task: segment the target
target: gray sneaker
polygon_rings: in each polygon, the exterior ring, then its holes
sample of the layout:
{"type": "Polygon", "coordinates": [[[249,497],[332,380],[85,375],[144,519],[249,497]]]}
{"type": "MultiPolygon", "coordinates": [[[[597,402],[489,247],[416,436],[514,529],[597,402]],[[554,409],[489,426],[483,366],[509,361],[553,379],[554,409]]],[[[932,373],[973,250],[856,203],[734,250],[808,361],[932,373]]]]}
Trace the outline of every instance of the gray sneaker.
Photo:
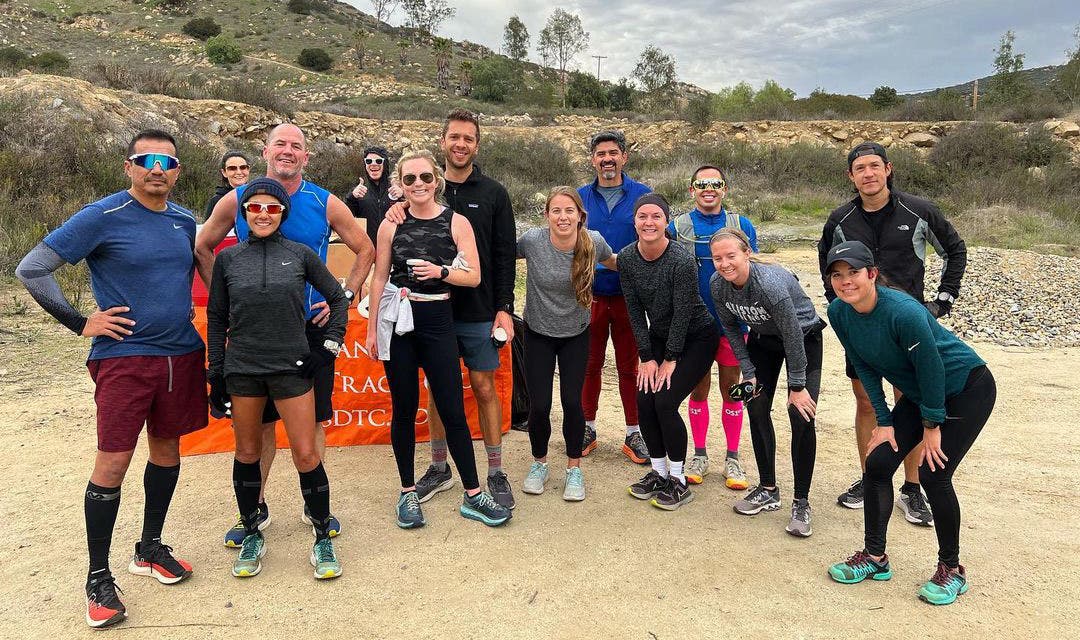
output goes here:
{"type": "Polygon", "coordinates": [[[580,467],[572,467],[567,469],[563,497],[567,501],[583,501],[585,498],[585,485],[582,472],[580,467]]]}
{"type": "Polygon", "coordinates": [[[704,478],[709,472],[709,458],[706,456],[693,455],[685,467],[685,475],[689,483],[694,484],[701,484],[704,478]]]}
{"type": "Polygon", "coordinates": [[[447,490],[453,487],[455,482],[449,464],[444,471],[439,471],[433,463],[425,473],[416,483],[416,492],[421,503],[425,502],[432,498],[436,493],[447,490]]]}
{"type": "Polygon", "coordinates": [[[499,505],[507,509],[512,509],[516,506],[509,481],[505,473],[501,471],[497,471],[494,475],[489,475],[487,480],[488,490],[491,495],[499,505]]]}
{"type": "Polygon", "coordinates": [[[416,528],[424,526],[426,522],[423,515],[418,496],[416,491],[409,491],[400,494],[396,507],[397,525],[401,528],[405,529],[416,528]]]}
{"type": "Polygon", "coordinates": [[[767,490],[759,485],[752,488],[748,494],[742,499],[736,502],[733,506],[734,512],[746,515],[754,515],[762,511],[775,511],[781,508],[779,489],[767,490]]]}
{"type": "Polygon", "coordinates": [[[864,488],[861,478],[855,482],[844,492],[838,496],[837,501],[839,505],[852,509],[859,509],[863,508],[864,498],[864,488]]]}
{"type": "Polygon", "coordinates": [[[795,499],[792,504],[791,514],[791,519],[785,530],[790,534],[799,537],[808,537],[812,534],[811,519],[811,508],[807,499],[795,499]]]}
{"type": "Polygon", "coordinates": [[[538,495],[544,493],[544,485],[548,478],[549,474],[547,464],[538,461],[534,461],[531,466],[522,486],[522,491],[527,494],[538,495]]]}
{"type": "Polygon", "coordinates": [[[921,526],[933,527],[933,516],[923,496],[921,489],[910,493],[901,490],[896,501],[897,506],[904,512],[905,518],[908,522],[921,526]]]}

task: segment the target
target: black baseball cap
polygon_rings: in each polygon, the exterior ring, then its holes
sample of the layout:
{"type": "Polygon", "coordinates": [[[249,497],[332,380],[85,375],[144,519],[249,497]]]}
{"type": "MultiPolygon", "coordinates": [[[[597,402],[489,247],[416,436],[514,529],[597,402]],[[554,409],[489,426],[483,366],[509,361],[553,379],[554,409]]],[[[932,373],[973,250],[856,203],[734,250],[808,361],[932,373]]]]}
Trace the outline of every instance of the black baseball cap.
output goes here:
{"type": "Polygon", "coordinates": [[[852,149],[849,153],[847,158],[849,169],[850,170],[855,160],[860,157],[870,155],[876,155],[880,156],[883,162],[888,163],[885,147],[875,142],[863,142],[852,149]]]}
{"type": "Polygon", "coordinates": [[[872,253],[866,245],[859,241],[846,241],[832,247],[828,253],[827,260],[826,272],[831,271],[832,264],[842,261],[848,263],[853,269],[875,266],[876,262],[872,253]]]}

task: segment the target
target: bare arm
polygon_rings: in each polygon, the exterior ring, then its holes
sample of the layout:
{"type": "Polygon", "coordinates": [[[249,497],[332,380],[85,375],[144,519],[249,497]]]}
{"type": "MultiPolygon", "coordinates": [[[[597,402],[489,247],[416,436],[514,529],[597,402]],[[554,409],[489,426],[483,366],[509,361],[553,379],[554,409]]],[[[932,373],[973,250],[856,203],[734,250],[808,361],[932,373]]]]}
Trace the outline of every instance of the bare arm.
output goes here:
{"type": "Polygon", "coordinates": [[[451,229],[454,240],[459,252],[463,253],[465,261],[472,267],[469,271],[457,269],[451,270],[449,276],[444,280],[448,283],[456,286],[475,287],[479,285],[482,275],[480,271],[477,249],[473,229],[467,218],[459,214],[455,213],[452,218],[451,229]]]}
{"type": "Polygon", "coordinates": [[[359,291],[362,283],[366,280],[374,262],[375,250],[368,235],[360,224],[352,215],[348,207],[336,196],[330,195],[327,211],[327,218],[331,227],[348,247],[356,254],[356,259],[346,279],[345,288],[355,293],[359,291]]]}
{"type": "Polygon", "coordinates": [[[200,229],[195,242],[195,255],[197,270],[205,286],[209,289],[212,281],[212,275],[215,258],[214,250],[224,239],[235,224],[238,202],[234,190],[223,197],[218,201],[209,217],[200,229]]]}
{"type": "Polygon", "coordinates": [[[608,259],[600,261],[600,263],[607,268],[613,270],[617,270],[617,254],[613,253],[608,259]]]}

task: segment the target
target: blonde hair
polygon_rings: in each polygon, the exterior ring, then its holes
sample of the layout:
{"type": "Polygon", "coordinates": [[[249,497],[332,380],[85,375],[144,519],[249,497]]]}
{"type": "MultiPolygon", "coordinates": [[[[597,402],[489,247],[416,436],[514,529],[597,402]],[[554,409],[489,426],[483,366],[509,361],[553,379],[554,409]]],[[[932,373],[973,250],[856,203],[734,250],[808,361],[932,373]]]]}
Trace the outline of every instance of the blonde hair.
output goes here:
{"type": "Polygon", "coordinates": [[[587,309],[592,307],[593,293],[592,289],[595,277],[595,246],[586,226],[587,214],[582,200],[577,190],[569,186],[557,186],[552,189],[547,198],[544,209],[546,215],[555,196],[566,196],[570,198],[580,213],[577,237],[575,244],[570,273],[572,286],[578,304],[587,309]]]}
{"type": "Polygon", "coordinates": [[[738,241],[743,251],[750,254],[750,261],[755,262],[759,262],[750,245],[748,236],[740,229],[725,227],[713,233],[709,240],[710,252],[712,244],[725,239],[734,239],[738,241]]]}
{"type": "Polygon", "coordinates": [[[415,150],[404,153],[395,166],[394,173],[395,178],[399,186],[403,186],[401,180],[403,173],[403,167],[406,162],[417,159],[422,159],[427,161],[431,167],[436,179],[436,187],[435,198],[437,202],[444,203],[443,196],[446,187],[446,183],[443,171],[430,151],[426,150],[415,150]]]}

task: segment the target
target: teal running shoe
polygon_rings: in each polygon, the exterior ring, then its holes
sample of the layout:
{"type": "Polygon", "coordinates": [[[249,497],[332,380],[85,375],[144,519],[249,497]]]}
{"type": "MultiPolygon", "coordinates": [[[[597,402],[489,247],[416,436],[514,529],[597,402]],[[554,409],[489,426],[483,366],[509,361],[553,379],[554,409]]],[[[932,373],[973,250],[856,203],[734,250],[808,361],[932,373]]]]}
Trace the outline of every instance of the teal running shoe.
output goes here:
{"type": "Polygon", "coordinates": [[[567,469],[563,497],[565,501],[583,501],[585,498],[585,484],[582,470],[578,467],[572,467],[567,469]]]}
{"type": "MultiPolygon", "coordinates": [[[[244,526],[242,518],[238,517],[237,523],[231,529],[227,531],[224,537],[224,546],[231,548],[240,548],[246,535],[246,530],[244,526]]],[[[260,506],[256,520],[259,532],[265,530],[271,523],[270,515],[267,508],[260,506]]]]}
{"type": "Polygon", "coordinates": [[[494,527],[499,526],[511,519],[512,513],[509,509],[497,503],[489,493],[482,491],[474,496],[470,496],[466,493],[463,498],[463,502],[459,510],[460,514],[465,518],[479,521],[488,526],[494,527]]]}
{"type": "Polygon", "coordinates": [[[338,577],[342,574],[342,567],[336,556],[331,538],[325,538],[316,541],[313,546],[309,559],[312,566],[315,567],[314,576],[317,579],[332,579],[338,577]]]}
{"type": "Polygon", "coordinates": [[[544,485],[549,476],[549,473],[547,464],[539,461],[534,461],[531,465],[527,475],[522,486],[522,491],[527,494],[538,495],[544,493],[544,485]]]}
{"type": "Polygon", "coordinates": [[[396,507],[397,525],[401,528],[406,529],[423,527],[426,523],[421,508],[418,493],[414,490],[401,493],[396,507]]]}
{"type": "Polygon", "coordinates": [[[877,562],[861,549],[845,561],[832,565],[828,570],[829,575],[834,581],[846,584],[856,584],[868,578],[880,581],[889,580],[892,576],[891,568],[888,561],[888,555],[884,555],[881,562],[877,562]]]}
{"type": "Polygon", "coordinates": [[[261,559],[267,552],[265,541],[261,533],[257,532],[245,537],[242,542],[240,552],[232,567],[232,576],[240,578],[253,577],[261,571],[261,559]]]}
{"type": "Polygon", "coordinates": [[[919,589],[918,596],[922,601],[935,605],[947,605],[955,602],[958,596],[967,592],[969,588],[966,579],[966,571],[962,565],[958,565],[958,572],[953,571],[943,563],[939,562],[935,573],[932,578],[919,589]]]}

